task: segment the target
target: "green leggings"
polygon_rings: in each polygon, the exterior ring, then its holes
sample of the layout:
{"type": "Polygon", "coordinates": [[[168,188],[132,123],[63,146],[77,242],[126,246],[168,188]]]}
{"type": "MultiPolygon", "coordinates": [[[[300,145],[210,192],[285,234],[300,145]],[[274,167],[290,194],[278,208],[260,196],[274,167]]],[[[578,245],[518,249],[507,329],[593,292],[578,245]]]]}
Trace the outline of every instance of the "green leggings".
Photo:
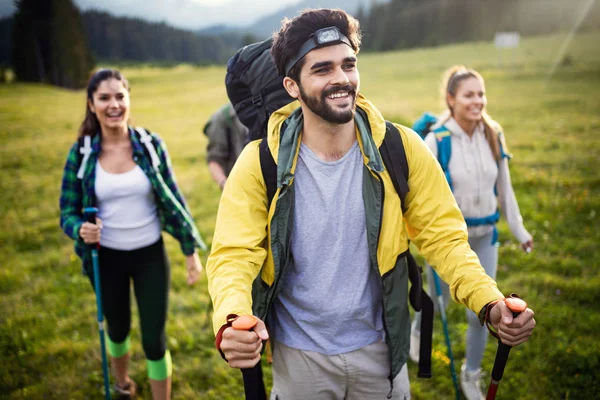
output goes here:
{"type": "MultiPolygon", "coordinates": [[[[150,379],[166,379],[170,374],[170,357],[166,348],[166,338],[165,329],[168,305],[168,295],[170,284],[170,267],[162,239],[149,246],[131,251],[123,251],[100,247],[99,260],[103,311],[108,325],[109,347],[109,354],[114,357],[119,357],[129,350],[129,335],[131,324],[131,310],[130,285],[132,280],[138,308],[143,348],[148,362],[150,379]],[[159,370],[164,369],[162,373],[156,373],[157,365],[159,370]]],[[[93,277],[89,278],[93,287],[93,277]]]]}

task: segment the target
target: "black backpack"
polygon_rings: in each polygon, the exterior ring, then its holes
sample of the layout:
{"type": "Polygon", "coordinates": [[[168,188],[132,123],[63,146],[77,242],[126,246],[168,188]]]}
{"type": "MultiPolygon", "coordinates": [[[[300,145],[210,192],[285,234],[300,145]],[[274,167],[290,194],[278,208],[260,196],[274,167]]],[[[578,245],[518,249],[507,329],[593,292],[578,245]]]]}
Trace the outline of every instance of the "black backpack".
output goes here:
{"type": "Polygon", "coordinates": [[[249,129],[249,141],[266,137],[268,119],[273,112],[294,100],[288,94],[283,85],[283,77],[279,75],[270,51],[272,43],[272,37],[264,41],[248,45],[240,49],[228,60],[225,82],[228,96],[241,123],[249,129]]]}

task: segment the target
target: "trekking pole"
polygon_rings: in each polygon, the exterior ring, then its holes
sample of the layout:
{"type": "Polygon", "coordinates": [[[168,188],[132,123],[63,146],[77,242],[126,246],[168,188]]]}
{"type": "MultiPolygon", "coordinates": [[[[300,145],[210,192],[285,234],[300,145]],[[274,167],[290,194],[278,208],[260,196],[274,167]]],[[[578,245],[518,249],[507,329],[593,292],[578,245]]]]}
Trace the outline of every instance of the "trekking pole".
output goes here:
{"type": "MultiPolygon", "coordinates": [[[[509,354],[512,347],[504,343],[498,338],[499,343],[491,375],[491,382],[487,394],[486,400],[495,400],[499,383],[502,378],[509,354]]],[[[513,312],[513,318],[515,318],[527,308],[527,303],[523,300],[517,297],[509,297],[504,300],[506,305],[513,312]]]]}
{"type": "MultiPolygon", "coordinates": [[[[266,400],[266,391],[264,386],[261,362],[260,360],[254,367],[241,369],[243,379],[245,395],[246,400],[266,400]]],[[[256,317],[249,315],[245,315],[239,317],[232,322],[232,327],[237,330],[251,330],[256,325],[258,321],[256,317]]]]}
{"type": "MultiPolygon", "coordinates": [[[[105,342],[104,321],[102,303],[102,295],[99,268],[98,251],[99,243],[89,244],[91,252],[93,267],[93,279],[96,296],[97,312],[97,320],[99,328],[100,343],[100,347],[102,359],[102,364],[105,395],[105,400],[111,400],[108,365],[105,342]]],[[[87,222],[94,224],[96,223],[96,216],[98,209],[94,207],[86,207],[84,210],[84,215],[87,222]]]]}
{"type": "Polygon", "coordinates": [[[455,396],[456,400],[460,400],[461,398],[454,363],[453,353],[452,352],[447,319],[445,311],[445,307],[442,294],[440,283],[440,279],[436,271],[432,269],[434,282],[436,291],[436,295],[438,306],[440,313],[442,321],[446,345],[447,349],[447,353],[450,363],[449,362],[450,371],[455,391],[455,396]]]}

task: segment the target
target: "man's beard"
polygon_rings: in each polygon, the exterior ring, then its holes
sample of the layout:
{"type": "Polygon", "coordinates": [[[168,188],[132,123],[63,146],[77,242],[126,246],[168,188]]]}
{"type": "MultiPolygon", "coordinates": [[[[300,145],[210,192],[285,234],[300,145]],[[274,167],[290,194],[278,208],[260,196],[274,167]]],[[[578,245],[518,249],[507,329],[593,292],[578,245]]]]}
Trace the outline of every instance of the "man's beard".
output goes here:
{"type": "Polygon", "coordinates": [[[342,86],[336,86],[323,91],[321,94],[320,98],[307,95],[303,90],[302,85],[299,85],[300,94],[302,99],[306,105],[312,112],[328,122],[339,124],[344,124],[353,120],[356,108],[356,88],[351,84],[347,84],[342,86]],[[327,103],[327,97],[332,94],[340,91],[344,91],[348,92],[348,99],[352,104],[352,109],[345,111],[337,111],[327,103]]]}

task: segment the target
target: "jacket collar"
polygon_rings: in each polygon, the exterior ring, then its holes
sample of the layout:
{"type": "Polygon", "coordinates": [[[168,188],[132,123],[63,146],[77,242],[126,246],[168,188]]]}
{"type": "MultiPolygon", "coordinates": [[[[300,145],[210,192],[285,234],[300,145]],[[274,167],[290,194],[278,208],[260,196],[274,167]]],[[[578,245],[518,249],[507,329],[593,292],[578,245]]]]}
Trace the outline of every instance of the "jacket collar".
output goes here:
{"type": "MultiPolygon", "coordinates": [[[[449,117],[447,121],[444,124],[445,128],[450,131],[451,134],[459,137],[463,139],[469,138],[469,136],[458,123],[453,117],[449,117]]],[[[484,123],[480,122],[476,125],[473,136],[480,135],[484,135],[483,124],[484,123]]]]}
{"type": "MultiPolygon", "coordinates": [[[[268,123],[268,144],[276,164],[282,162],[286,165],[282,170],[291,171],[295,153],[300,140],[303,122],[302,112],[298,101],[294,101],[275,111],[271,116],[268,123]]],[[[381,114],[372,103],[359,93],[357,97],[357,111],[355,115],[355,122],[357,129],[357,137],[367,165],[380,173],[384,168],[378,149],[384,139],[386,130],[385,121],[381,114]]],[[[278,172],[278,180],[283,177],[278,172]]]]}

